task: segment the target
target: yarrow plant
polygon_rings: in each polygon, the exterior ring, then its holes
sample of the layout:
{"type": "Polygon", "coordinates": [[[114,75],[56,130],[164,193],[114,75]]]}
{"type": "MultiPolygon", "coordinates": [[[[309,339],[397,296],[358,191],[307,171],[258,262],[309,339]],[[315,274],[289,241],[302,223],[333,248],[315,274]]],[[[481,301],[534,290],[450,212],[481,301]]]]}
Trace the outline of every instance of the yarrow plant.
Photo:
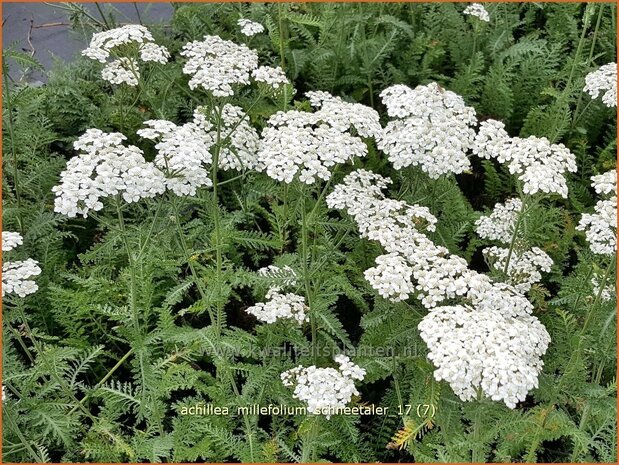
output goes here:
{"type": "Polygon", "coordinates": [[[490,18],[489,14],[483,5],[479,3],[472,3],[466,7],[463,13],[466,15],[468,15],[476,17],[480,20],[485,22],[489,22],[490,18]]]}
{"type": "Polygon", "coordinates": [[[488,120],[481,123],[473,145],[473,152],[483,158],[496,160],[507,165],[510,173],[517,176],[522,183],[522,189],[525,194],[535,194],[540,192],[550,194],[556,193],[567,199],[568,190],[565,173],[570,172],[576,172],[577,168],[574,154],[562,144],[551,144],[547,138],[531,136],[527,138],[510,137],[506,131],[504,123],[494,120],[488,120]]]}
{"type": "Polygon", "coordinates": [[[140,78],[140,69],[137,61],[165,64],[169,60],[170,55],[166,47],[156,44],[152,35],[146,27],[139,25],[128,25],[93,34],[89,47],[82,52],[83,55],[107,65],[102,69],[101,75],[103,79],[113,84],[126,84],[130,86],[137,86],[140,78]],[[111,57],[113,61],[108,62],[111,57]]]}
{"type": "MultiPolygon", "coordinates": [[[[437,380],[445,379],[462,400],[474,399],[479,389],[489,398],[502,401],[512,409],[527,396],[528,391],[538,385],[537,377],[543,365],[541,358],[548,346],[550,338],[543,325],[531,314],[533,306],[517,289],[506,284],[492,282],[489,278],[468,268],[466,261],[449,253],[444,247],[436,246],[423,231],[424,224],[431,229],[436,220],[422,209],[386,198],[381,191],[388,185],[388,180],[371,172],[359,170],[347,176],[326,199],[330,207],[345,210],[355,219],[362,237],[378,241],[390,255],[378,257],[377,264],[398,260],[398,277],[395,283],[416,281],[415,292],[429,312],[419,325],[421,336],[428,346],[430,359],[438,367],[434,374],[437,380]],[[458,301],[463,304],[443,306],[439,303],[458,301]],[[513,338],[517,334],[527,333],[527,338],[513,338]],[[408,211],[407,215],[399,214],[403,210],[408,211]]],[[[369,271],[366,275],[376,289],[396,302],[405,296],[402,292],[385,292],[380,282],[374,279],[376,271],[369,271]]],[[[411,286],[406,284],[406,292],[412,292],[411,286]]]]}
{"type": "Polygon", "coordinates": [[[246,312],[253,315],[259,320],[266,323],[273,323],[278,320],[287,319],[293,320],[300,324],[310,320],[307,315],[308,309],[304,301],[304,297],[290,293],[286,294],[281,294],[276,291],[272,290],[269,293],[269,301],[265,303],[259,303],[246,309],[246,312]]]}
{"type": "Polygon", "coordinates": [[[332,167],[367,155],[367,146],[361,138],[376,136],[380,128],[377,112],[363,105],[347,103],[326,93],[312,93],[307,94],[313,106],[319,108],[313,112],[293,110],[277,113],[271,117],[262,133],[258,158],[264,161],[266,174],[276,180],[290,183],[295,179],[306,184],[313,184],[319,179],[330,180],[332,167]]]}
{"type": "Polygon", "coordinates": [[[606,197],[598,201],[594,207],[595,213],[584,213],[578,225],[578,229],[585,232],[586,237],[592,252],[596,254],[612,256],[616,255],[617,249],[617,235],[616,231],[617,225],[617,174],[616,170],[612,170],[603,174],[592,177],[592,185],[597,194],[606,197]]]}
{"type": "MultiPolygon", "coordinates": [[[[41,269],[35,260],[28,258],[29,259],[16,261],[4,261],[2,267],[2,297],[14,294],[22,298],[34,293],[38,290],[38,286],[32,278],[41,274],[41,269]]],[[[23,244],[23,238],[18,232],[2,231],[2,252],[8,252],[23,244]]]]}
{"type": "Polygon", "coordinates": [[[76,23],[96,33],[76,64],[48,73],[43,86],[32,86],[20,67],[34,68],[36,57],[5,49],[3,100],[3,328],[3,457],[10,462],[376,462],[616,462],[616,337],[616,121],[607,107],[616,103],[613,7],[606,4],[465,4],[212,4],[174,3],[173,21],[156,28],[120,24],[102,8],[95,16],[77,4],[65,4],[76,23]]]}
{"type": "Polygon", "coordinates": [[[70,217],[81,215],[86,217],[90,211],[97,211],[103,208],[103,200],[110,197],[121,196],[126,203],[133,203],[145,198],[152,198],[164,192],[166,188],[166,180],[164,174],[152,163],[146,161],[141,150],[135,146],[122,144],[126,137],[119,133],[106,133],[97,129],[90,129],[74,143],[74,148],[80,152],[79,156],[70,159],[65,170],[61,174],[61,182],[51,190],[56,194],[55,211],[70,217]]]}
{"type": "Polygon", "coordinates": [[[584,92],[588,93],[594,100],[602,93],[602,102],[608,107],[617,107],[617,63],[609,63],[602,66],[597,70],[590,73],[585,77],[585,83],[584,92]]]}
{"type": "Polygon", "coordinates": [[[359,394],[354,382],[363,380],[366,373],[365,370],[350,361],[349,357],[340,354],[334,357],[340,368],[320,368],[313,365],[308,367],[298,366],[282,373],[281,378],[285,386],[294,388],[293,397],[307,404],[307,411],[314,414],[325,415],[327,419],[344,407],[351,401],[352,397],[359,394]]]}
{"type": "Polygon", "coordinates": [[[264,26],[259,23],[246,19],[239,19],[237,22],[241,29],[241,33],[247,37],[251,37],[257,34],[264,32],[264,26]]]}
{"type": "Polygon", "coordinates": [[[456,94],[442,88],[436,82],[425,86],[419,86],[413,90],[403,85],[398,85],[387,88],[380,95],[390,117],[397,118],[388,123],[377,143],[378,148],[387,154],[395,169],[400,169],[410,166],[418,166],[433,179],[448,173],[461,173],[470,169],[471,165],[467,157],[467,151],[471,148],[475,134],[474,127],[477,123],[474,109],[465,105],[464,100],[456,94]]]}

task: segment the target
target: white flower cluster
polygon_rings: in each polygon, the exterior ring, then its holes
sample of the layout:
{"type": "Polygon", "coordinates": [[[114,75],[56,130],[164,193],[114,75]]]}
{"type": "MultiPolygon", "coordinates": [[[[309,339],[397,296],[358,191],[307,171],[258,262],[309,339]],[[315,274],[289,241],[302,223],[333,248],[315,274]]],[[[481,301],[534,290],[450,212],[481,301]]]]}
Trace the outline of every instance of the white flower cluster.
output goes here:
{"type": "Polygon", "coordinates": [[[364,273],[366,279],[379,293],[383,298],[389,299],[394,302],[398,302],[408,299],[410,294],[414,293],[415,288],[410,278],[413,270],[409,267],[404,258],[397,254],[387,254],[376,258],[376,267],[367,269],[364,273]]]}
{"type": "Polygon", "coordinates": [[[302,183],[311,184],[316,183],[316,178],[327,180],[332,176],[329,168],[357,157],[364,157],[367,153],[367,146],[361,138],[351,133],[353,129],[359,136],[366,137],[376,134],[378,127],[378,115],[375,111],[360,104],[351,104],[324,93],[319,101],[315,93],[311,93],[314,105],[321,107],[315,112],[305,112],[294,110],[286,112],[278,112],[269,119],[267,127],[263,130],[260,150],[258,158],[265,162],[267,175],[276,180],[291,183],[296,176],[302,183]]]}
{"type": "Polygon", "coordinates": [[[510,137],[504,129],[505,125],[501,122],[494,120],[488,120],[481,123],[479,131],[475,139],[473,151],[481,157],[486,159],[495,158],[501,163],[506,163],[511,174],[517,175],[523,183],[523,193],[528,194],[534,194],[539,192],[550,193],[556,193],[567,199],[568,190],[565,177],[565,172],[576,172],[577,168],[574,154],[562,144],[553,144],[545,137],[540,138],[533,136],[526,138],[510,137]]]}
{"type": "Polygon", "coordinates": [[[490,240],[494,240],[509,244],[514,234],[514,229],[518,216],[522,209],[522,201],[518,198],[513,198],[508,200],[503,204],[497,203],[490,215],[481,217],[475,222],[477,234],[482,238],[490,240]]]}
{"type": "Polygon", "coordinates": [[[290,83],[290,82],[281,67],[260,66],[256,69],[252,71],[252,76],[255,81],[264,83],[272,88],[277,89],[281,86],[290,83]]]}
{"type": "MultiPolygon", "coordinates": [[[[23,261],[16,261],[3,263],[2,268],[2,298],[6,295],[15,294],[21,297],[34,293],[38,290],[38,286],[31,278],[40,274],[42,270],[34,259],[28,259],[23,261]]],[[[19,233],[14,232],[2,231],[2,252],[13,250],[16,247],[23,244],[23,238],[19,233]]]]}
{"type": "Polygon", "coordinates": [[[105,80],[113,84],[122,84],[124,83],[130,86],[137,86],[139,81],[139,74],[137,71],[138,67],[136,61],[130,58],[123,57],[109,63],[101,72],[101,77],[105,80]]]}
{"type": "Polygon", "coordinates": [[[601,91],[603,92],[602,101],[607,107],[617,107],[617,63],[610,63],[602,66],[597,70],[588,74],[585,78],[585,86],[583,90],[589,94],[594,99],[598,97],[601,91]]]}
{"type": "Polygon", "coordinates": [[[3,231],[2,234],[2,251],[4,252],[12,250],[18,246],[23,244],[23,238],[20,233],[15,232],[3,231]]]}
{"type": "Polygon", "coordinates": [[[537,377],[543,366],[541,359],[547,348],[549,341],[549,337],[544,327],[535,317],[528,315],[515,318],[504,315],[497,311],[484,311],[468,306],[457,305],[439,307],[427,315],[418,326],[422,336],[430,350],[428,358],[438,367],[434,374],[437,380],[446,380],[462,400],[470,400],[476,398],[476,388],[481,388],[485,395],[496,401],[503,401],[509,408],[514,408],[518,402],[524,400],[529,390],[537,385],[537,377]]]}
{"type": "Polygon", "coordinates": [[[364,138],[372,138],[379,139],[382,133],[382,129],[378,112],[372,108],[362,104],[347,102],[340,98],[323,91],[310,91],[305,94],[313,108],[319,109],[319,114],[332,126],[337,128],[342,132],[352,129],[360,136],[364,138]]]}
{"type": "Polygon", "coordinates": [[[384,90],[380,95],[390,117],[397,118],[388,123],[377,143],[377,147],[387,154],[395,169],[399,169],[410,166],[418,166],[434,180],[446,173],[461,173],[469,169],[471,165],[466,153],[471,148],[475,135],[474,127],[477,123],[475,111],[472,107],[466,106],[462,98],[453,92],[445,90],[435,83],[419,86],[413,90],[404,85],[395,85],[384,90]]]}
{"type": "Polygon", "coordinates": [[[66,169],[60,175],[61,183],[51,189],[56,194],[55,211],[73,218],[81,213],[85,218],[90,210],[97,211],[103,208],[102,199],[120,194],[127,203],[136,202],[143,198],[151,198],[165,191],[165,177],[152,163],[146,162],[140,149],[134,146],[121,145],[126,137],[119,133],[106,133],[98,129],[88,129],[74,144],[75,149],[81,151],[79,155],[70,159],[67,163],[66,169]]]}
{"type": "Polygon", "coordinates": [[[339,369],[331,368],[319,368],[313,365],[309,367],[298,366],[282,373],[281,378],[283,384],[288,387],[294,387],[293,397],[307,403],[307,412],[325,415],[328,420],[332,414],[336,414],[350,402],[353,395],[360,395],[355,386],[355,380],[363,381],[366,371],[350,361],[349,357],[340,354],[335,357],[335,361],[339,364],[339,369]]]}
{"type": "Polygon", "coordinates": [[[490,18],[489,14],[483,5],[479,3],[472,3],[466,7],[463,13],[466,15],[470,15],[476,17],[482,21],[489,22],[490,18]]]}
{"type": "Polygon", "coordinates": [[[237,22],[241,29],[241,33],[247,37],[251,37],[257,34],[264,32],[264,27],[262,24],[246,19],[239,19],[237,22]]]}
{"type": "Polygon", "coordinates": [[[246,309],[246,312],[254,316],[259,320],[266,323],[275,323],[276,321],[285,319],[294,320],[299,324],[309,320],[307,313],[309,310],[305,303],[303,296],[290,293],[282,294],[276,291],[270,291],[269,295],[270,300],[265,303],[259,303],[246,309]]]}
{"type": "MultiPolygon", "coordinates": [[[[357,170],[346,177],[327,198],[327,204],[332,208],[345,209],[358,225],[361,236],[379,242],[388,254],[376,260],[385,263],[398,263],[398,286],[408,286],[408,281],[417,284],[406,289],[410,293],[415,292],[422,303],[430,312],[419,326],[422,337],[428,345],[431,359],[438,368],[434,377],[446,380],[462,400],[471,400],[479,387],[490,398],[504,401],[510,408],[525,398],[528,391],[537,386],[537,376],[543,364],[540,358],[546,350],[550,339],[545,329],[531,313],[534,307],[516,288],[506,284],[493,282],[486,276],[469,269],[465,259],[449,254],[446,248],[435,245],[422,231],[435,229],[436,219],[423,207],[409,205],[386,198],[382,191],[389,183],[388,179],[364,170],[357,170]],[[485,347],[483,358],[461,348],[478,342],[478,321],[488,321],[482,326],[487,333],[481,339],[485,347]],[[441,307],[440,302],[459,300],[463,305],[441,307]],[[410,269],[409,281],[403,276],[410,269]],[[452,340],[451,329],[455,332],[452,340]]],[[[371,271],[370,278],[379,291],[384,291],[383,285],[371,271]]],[[[389,297],[395,301],[401,297],[394,293],[389,297]]]]}
{"type": "Polygon", "coordinates": [[[197,188],[212,185],[208,170],[212,160],[210,149],[215,142],[212,134],[193,122],[178,126],[167,120],[148,120],[143,123],[148,128],[137,131],[138,135],[145,138],[158,141],[155,146],[157,153],[153,163],[166,174],[165,185],[177,195],[195,195],[197,188]]]}
{"type": "MultiPolygon", "coordinates": [[[[208,114],[203,107],[197,107],[192,121],[179,126],[167,120],[151,120],[144,122],[146,128],[138,130],[138,136],[157,141],[155,147],[158,151],[154,164],[167,175],[166,186],[177,195],[195,195],[197,188],[211,186],[210,171],[213,160],[211,149],[217,142],[217,131],[213,123],[214,113],[208,114]]],[[[247,116],[240,107],[226,104],[221,111],[219,166],[222,170],[237,169],[262,169],[262,165],[256,157],[259,143],[259,137],[256,131],[249,123],[247,116]]]]}
{"type": "Polygon", "coordinates": [[[189,82],[189,87],[193,90],[200,86],[209,91],[215,96],[222,97],[234,95],[233,85],[249,85],[251,72],[258,67],[258,54],[246,46],[237,44],[219,37],[206,35],[202,41],[193,41],[184,46],[180,54],[188,59],[183,68],[184,73],[192,76],[189,82]]]}
{"type": "Polygon", "coordinates": [[[507,266],[507,275],[511,284],[520,292],[526,292],[530,290],[532,284],[540,281],[542,277],[540,271],[549,272],[554,261],[544,251],[537,247],[521,252],[514,249],[510,257],[508,248],[492,246],[483,250],[483,253],[490,266],[496,270],[504,271],[508,257],[509,255],[509,262],[507,266]]]}
{"type": "Polygon", "coordinates": [[[599,200],[594,207],[595,213],[589,214],[583,214],[577,229],[585,232],[586,238],[593,253],[612,256],[616,254],[617,248],[617,185],[616,178],[617,174],[616,170],[612,170],[603,174],[592,177],[592,184],[596,192],[601,195],[609,197],[604,199],[599,200]]]}
{"type": "Polygon", "coordinates": [[[135,47],[141,61],[146,62],[154,62],[165,64],[171,56],[166,48],[156,44],[152,35],[145,26],[138,25],[127,25],[94,34],[88,48],[82,51],[83,55],[105,64],[110,57],[117,58],[105,66],[102,71],[102,78],[114,84],[124,83],[130,86],[137,86],[140,75],[138,64],[136,60],[137,56],[121,56],[128,51],[128,47],[135,47]]]}

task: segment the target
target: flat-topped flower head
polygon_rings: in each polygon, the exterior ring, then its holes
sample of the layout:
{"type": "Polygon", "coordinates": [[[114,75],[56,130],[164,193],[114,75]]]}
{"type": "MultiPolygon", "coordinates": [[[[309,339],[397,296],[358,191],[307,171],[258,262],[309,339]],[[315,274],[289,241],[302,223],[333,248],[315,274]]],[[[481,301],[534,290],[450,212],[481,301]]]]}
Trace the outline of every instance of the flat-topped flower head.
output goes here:
{"type": "Polygon", "coordinates": [[[74,148],[82,153],[67,162],[66,169],[60,174],[60,183],[51,190],[56,194],[55,211],[70,217],[81,215],[86,217],[89,211],[97,211],[103,208],[102,200],[111,196],[121,195],[125,202],[130,203],[136,202],[143,198],[151,198],[165,191],[165,179],[163,173],[153,164],[145,161],[142,151],[138,147],[122,145],[126,137],[119,133],[106,133],[98,129],[90,129],[74,143],[74,148]]]}
{"type": "Polygon", "coordinates": [[[257,34],[264,32],[264,27],[262,24],[252,21],[248,19],[238,19],[237,23],[241,30],[242,34],[248,37],[251,37],[257,34]]]}
{"type": "Polygon", "coordinates": [[[336,414],[348,404],[354,395],[360,395],[355,386],[355,380],[363,381],[366,371],[350,361],[349,357],[342,355],[336,355],[335,360],[340,368],[320,368],[313,365],[309,367],[304,367],[300,365],[281,374],[282,383],[286,386],[294,388],[293,397],[307,404],[307,411],[312,414],[325,415],[328,420],[332,414],[336,414]]]}
{"type": "Polygon", "coordinates": [[[517,318],[509,317],[495,310],[479,311],[471,306],[440,306],[426,315],[418,326],[422,338],[429,348],[428,357],[437,368],[434,373],[435,379],[447,381],[457,396],[464,401],[475,399],[478,388],[491,400],[502,401],[510,408],[515,408],[517,403],[523,401],[530,390],[538,386],[538,376],[543,366],[541,356],[546,352],[550,338],[544,326],[534,317],[528,315],[517,318]]]}
{"type": "Polygon", "coordinates": [[[164,64],[169,60],[170,55],[166,47],[156,44],[152,35],[146,27],[132,24],[93,34],[89,47],[82,51],[82,55],[102,63],[108,63],[103,69],[102,74],[103,79],[113,84],[126,84],[130,86],[137,86],[140,76],[138,61],[147,62],[155,62],[164,64]],[[108,62],[111,57],[112,61],[108,62]]]}
{"type": "Polygon", "coordinates": [[[267,126],[263,131],[258,158],[264,162],[267,175],[279,181],[290,183],[295,179],[307,184],[314,184],[318,179],[327,180],[331,177],[330,168],[367,154],[367,145],[357,134],[367,134],[373,127],[369,116],[374,111],[357,104],[349,104],[330,96],[321,101],[320,108],[313,112],[308,112],[293,110],[285,112],[278,112],[269,119],[267,126]]]}
{"type": "MultiPolygon", "coordinates": [[[[221,114],[221,136],[222,138],[219,156],[219,167],[224,170],[253,170],[262,171],[264,167],[264,162],[259,158],[258,153],[260,146],[260,138],[258,133],[255,128],[251,126],[248,115],[240,107],[227,104],[223,108],[221,114]]],[[[204,113],[202,108],[198,107],[197,111],[204,113]]],[[[212,137],[216,137],[215,131],[212,137]]]]}
{"type": "Polygon", "coordinates": [[[262,169],[262,165],[256,155],[259,147],[259,137],[257,131],[250,125],[248,117],[241,108],[230,104],[226,104],[220,109],[208,111],[205,107],[199,106],[194,110],[193,120],[180,126],[166,120],[149,120],[143,124],[147,127],[137,131],[138,135],[156,141],[157,154],[154,161],[155,165],[167,175],[166,186],[178,195],[195,195],[198,188],[211,186],[210,172],[213,161],[213,149],[217,142],[219,133],[219,168],[225,170],[262,169]],[[216,123],[219,118],[219,132],[216,123]]]}
{"type": "Polygon", "coordinates": [[[489,14],[483,5],[479,3],[473,3],[468,5],[463,12],[464,14],[476,17],[480,20],[485,22],[489,22],[490,18],[489,14]]]}
{"type": "Polygon", "coordinates": [[[212,133],[193,121],[180,126],[165,120],[149,120],[143,124],[148,127],[137,131],[138,135],[156,141],[157,154],[153,163],[166,174],[165,186],[179,196],[189,195],[194,196],[198,188],[211,186],[212,182],[210,178],[210,167],[212,160],[210,149],[215,143],[212,133]]]}
{"type": "Polygon", "coordinates": [[[101,74],[103,79],[113,84],[126,84],[130,86],[137,86],[139,81],[139,68],[137,62],[130,58],[123,57],[111,62],[102,69],[101,74]]]}
{"type": "Polygon", "coordinates": [[[192,90],[201,87],[217,97],[222,97],[234,95],[234,86],[250,84],[251,72],[258,68],[258,54],[244,45],[225,40],[218,36],[205,35],[203,40],[190,42],[184,46],[180,54],[188,59],[183,67],[183,73],[191,76],[189,86],[192,90]]]}
{"type": "Polygon", "coordinates": [[[20,233],[7,231],[2,231],[2,251],[5,252],[12,250],[18,246],[23,244],[23,238],[20,233]]]}
{"type": "Polygon", "coordinates": [[[411,281],[412,269],[407,263],[405,259],[395,253],[378,256],[375,261],[377,266],[366,270],[364,276],[374,289],[378,291],[381,296],[394,302],[406,300],[415,292],[415,287],[411,281]]]}
{"type": "Polygon", "coordinates": [[[40,274],[41,270],[36,261],[32,259],[28,259],[23,261],[16,261],[4,263],[2,267],[2,297],[12,294],[15,294],[22,298],[37,291],[39,286],[31,278],[40,274]]]}
{"type": "Polygon", "coordinates": [[[395,169],[400,169],[410,166],[418,166],[433,179],[449,173],[461,173],[470,169],[471,166],[466,154],[472,146],[475,135],[474,127],[477,123],[474,109],[465,105],[464,100],[455,93],[446,90],[434,83],[412,89],[404,85],[395,85],[384,90],[380,95],[387,109],[388,115],[396,119],[389,122],[377,142],[377,147],[387,154],[395,169]]]}
{"type": "Polygon", "coordinates": [[[586,238],[592,252],[596,254],[612,256],[616,254],[617,248],[617,182],[616,178],[617,174],[616,170],[611,170],[603,174],[592,177],[592,185],[596,192],[603,197],[594,207],[594,213],[583,213],[577,229],[585,232],[586,238]]]}
{"type": "Polygon", "coordinates": [[[510,137],[504,129],[505,125],[495,120],[488,120],[481,123],[472,151],[483,158],[489,159],[493,158],[500,162],[506,164],[511,174],[516,175],[523,184],[523,193],[532,195],[537,193],[558,194],[567,199],[568,190],[565,176],[567,172],[576,172],[577,168],[575,156],[569,149],[562,144],[551,144],[547,138],[532,136],[526,138],[510,137]]]}
{"type": "Polygon", "coordinates": [[[250,314],[255,316],[258,320],[267,323],[274,323],[280,320],[290,320],[295,321],[298,325],[310,320],[308,314],[309,308],[306,306],[304,297],[299,295],[290,293],[283,294],[273,290],[269,292],[269,300],[265,303],[258,303],[244,310],[250,314]]]}
{"type": "MultiPolygon", "coordinates": [[[[31,279],[39,275],[42,271],[35,260],[29,258],[22,261],[4,261],[2,268],[2,297],[13,294],[15,294],[22,298],[37,291],[39,286],[31,279]]],[[[18,232],[2,231],[2,252],[8,252],[23,244],[23,237],[18,232]]]]}
{"type": "Polygon", "coordinates": [[[252,76],[255,81],[259,83],[263,83],[270,87],[274,89],[279,89],[282,85],[291,84],[281,67],[261,66],[252,71],[252,76]]]}
{"type": "Polygon", "coordinates": [[[617,173],[616,169],[614,169],[599,175],[595,175],[591,177],[592,182],[592,186],[597,194],[603,196],[607,196],[611,197],[617,195],[617,173]]]}
{"type": "Polygon", "coordinates": [[[323,91],[310,91],[305,94],[313,107],[319,110],[321,115],[327,120],[330,125],[337,127],[343,132],[352,129],[354,129],[358,135],[364,138],[372,138],[379,139],[382,133],[382,129],[378,112],[372,108],[362,104],[347,102],[340,98],[323,91]]]}
{"type": "Polygon", "coordinates": [[[597,98],[602,93],[602,102],[608,107],[617,107],[617,64],[613,62],[602,66],[597,70],[588,74],[585,78],[585,82],[586,84],[583,90],[590,95],[593,99],[597,98]]]}

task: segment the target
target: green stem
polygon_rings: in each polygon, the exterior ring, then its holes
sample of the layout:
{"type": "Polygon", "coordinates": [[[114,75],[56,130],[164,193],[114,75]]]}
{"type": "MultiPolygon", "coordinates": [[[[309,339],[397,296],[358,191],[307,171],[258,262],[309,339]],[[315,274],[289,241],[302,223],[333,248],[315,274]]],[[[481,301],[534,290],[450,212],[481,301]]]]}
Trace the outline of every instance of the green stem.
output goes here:
{"type": "Polygon", "coordinates": [[[213,209],[212,214],[214,224],[215,232],[216,266],[216,278],[218,289],[218,296],[216,304],[217,316],[217,334],[221,334],[223,315],[223,307],[220,294],[221,290],[223,261],[222,252],[221,223],[218,199],[218,171],[222,137],[221,139],[222,117],[223,105],[218,105],[216,110],[217,122],[216,120],[217,128],[215,148],[213,156],[212,169],[212,205],[213,209]]]}
{"type": "Polygon", "coordinates": [[[107,20],[107,19],[100,6],[98,2],[95,2],[95,5],[97,9],[100,14],[105,25],[108,29],[111,29],[111,27],[107,20]]]}
{"type": "Polygon", "coordinates": [[[44,458],[39,456],[35,451],[22,432],[18,425],[9,413],[6,413],[3,417],[7,419],[11,426],[15,431],[20,440],[24,446],[32,456],[36,463],[41,463],[45,462],[44,458]]]}
{"type": "Polygon", "coordinates": [[[310,278],[308,260],[309,262],[308,249],[308,232],[307,215],[305,209],[305,189],[304,187],[301,199],[302,203],[301,216],[302,229],[301,227],[303,277],[307,304],[310,310],[309,314],[310,318],[311,332],[311,351],[314,364],[317,360],[317,353],[316,349],[317,335],[317,328],[315,312],[312,306],[312,296],[310,278]]]}
{"type": "Polygon", "coordinates": [[[124,117],[124,103],[123,105],[125,91],[124,90],[124,86],[121,85],[121,87],[119,93],[119,102],[120,124],[120,132],[123,133],[124,131],[125,124],[124,117]]]}
{"type": "MultiPolygon", "coordinates": [[[[572,365],[581,351],[585,333],[592,319],[605,287],[609,276],[612,269],[614,269],[616,258],[613,258],[609,264],[606,270],[602,280],[599,284],[599,288],[596,296],[589,310],[579,336],[577,345],[575,349],[572,353],[564,371],[564,374],[570,372],[572,365]]],[[[557,392],[561,392],[565,379],[563,375],[557,386],[557,392]]]]}
{"type": "Polygon", "coordinates": [[[167,81],[172,83],[178,88],[187,96],[192,100],[198,104],[201,105],[203,102],[194,95],[186,88],[182,85],[175,79],[167,73],[163,66],[158,64],[157,68],[167,79],[167,81]]]}
{"type": "Polygon", "coordinates": [[[398,400],[399,412],[403,407],[403,398],[397,374],[397,366],[395,354],[395,350],[392,350],[392,375],[394,383],[394,386],[398,400]]]}
{"type": "MultiPolygon", "coordinates": [[[[202,285],[200,278],[193,264],[185,238],[185,236],[180,223],[180,215],[177,203],[174,200],[172,203],[174,207],[174,219],[183,254],[187,261],[191,274],[200,294],[202,300],[207,301],[207,297],[206,292],[202,285]]],[[[211,324],[215,324],[215,317],[210,308],[207,308],[211,324]]]]}
{"type": "Polygon", "coordinates": [[[285,33],[283,25],[282,3],[278,3],[278,18],[279,40],[280,64],[281,69],[285,72],[286,68],[285,57],[285,44],[284,46],[285,38],[285,33]]]}
{"type": "Polygon", "coordinates": [[[318,433],[317,428],[317,424],[318,416],[313,416],[309,421],[312,423],[307,434],[303,441],[301,463],[315,462],[315,441],[318,433]]]}
{"type": "Polygon", "coordinates": [[[118,219],[121,238],[124,245],[128,260],[130,275],[130,304],[133,320],[134,327],[137,334],[141,334],[139,315],[137,307],[136,284],[137,280],[136,275],[136,266],[132,252],[128,241],[128,237],[123,213],[122,213],[120,197],[117,196],[115,204],[116,204],[117,217],[118,219]]]}
{"type": "MultiPolygon", "coordinates": [[[[600,2],[599,7],[598,15],[593,35],[590,49],[588,58],[586,64],[586,68],[590,65],[592,61],[600,25],[601,25],[602,13],[604,9],[604,4],[600,2]]],[[[579,114],[579,110],[582,103],[584,92],[580,92],[577,103],[574,113],[574,117],[572,122],[571,129],[573,130],[577,122],[579,121],[581,114],[579,114]]],[[[592,100],[590,100],[585,107],[582,112],[583,115],[589,106],[592,100]]]]}
{"type": "MultiPolygon", "coordinates": [[[[583,412],[579,424],[578,428],[581,432],[584,430],[587,422],[590,410],[590,404],[586,403],[583,408],[583,412]]],[[[578,459],[580,452],[580,443],[576,441],[574,445],[574,448],[571,456],[570,463],[576,463],[578,459]]]]}
{"type": "Polygon", "coordinates": [[[26,355],[30,361],[33,366],[34,364],[34,358],[25,343],[21,335],[18,330],[9,325],[9,330],[13,333],[26,355]]]}
{"type": "MultiPolygon", "coordinates": [[[[105,383],[113,374],[117,369],[121,367],[124,362],[133,354],[133,349],[130,349],[116,364],[115,366],[111,368],[101,380],[94,386],[93,385],[92,391],[96,390],[99,387],[105,383]]],[[[78,403],[83,405],[86,400],[91,397],[91,393],[84,396],[78,403]]],[[[69,415],[73,413],[78,407],[74,406],[72,410],[69,413],[69,415]]]]}
{"type": "MultiPolygon", "coordinates": [[[[473,421],[473,436],[472,459],[472,463],[483,463],[485,459],[483,451],[483,444],[481,444],[481,402],[480,406],[476,409],[473,421]]],[[[481,397],[481,393],[478,393],[478,402],[481,397]]]]}
{"type": "MultiPolygon", "coordinates": [[[[583,23],[581,35],[579,40],[574,58],[566,84],[558,100],[567,104],[567,100],[571,91],[571,85],[577,65],[581,55],[588,24],[583,23]]],[[[556,131],[553,135],[548,137],[551,143],[555,143],[559,137],[560,131],[557,125],[562,111],[556,111],[557,115],[554,120],[553,125],[556,131]]]]}
{"type": "Polygon", "coordinates": [[[163,196],[160,196],[155,214],[143,245],[140,249],[138,256],[138,260],[140,260],[144,253],[149,243],[151,238],[163,204],[163,196]]]}
{"type": "Polygon", "coordinates": [[[509,266],[517,238],[519,229],[525,215],[526,204],[525,200],[521,198],[522,205],[516,222],[514,226],[514,229],[509,248],[504,267],[503,273],[507,278],[508,274],[509,266]]]}

